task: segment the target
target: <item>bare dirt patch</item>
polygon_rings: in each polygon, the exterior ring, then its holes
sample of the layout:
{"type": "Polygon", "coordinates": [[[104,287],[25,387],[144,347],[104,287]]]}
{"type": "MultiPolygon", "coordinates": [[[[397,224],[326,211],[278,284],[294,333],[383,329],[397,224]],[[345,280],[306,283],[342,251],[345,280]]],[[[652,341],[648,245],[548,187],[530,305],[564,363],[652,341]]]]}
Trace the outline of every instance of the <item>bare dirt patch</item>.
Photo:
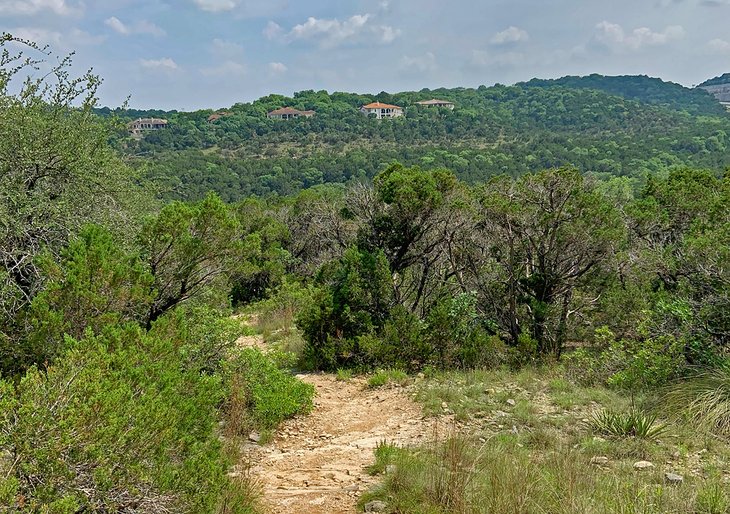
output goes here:
{"type": "Polygon", "coordinates": [[[264,501],[273,514],[293,513],[332,514],[356,512],[357,498],[378,480],[366,474],[365,467],[374,462],[374,450],[380,441],[404,445],[423,443],[436,437],[439,430],[444,431],[448,419],[423,418],[421,407],[412,401],[406,388],[367,389],[365,379],[357,378],[344,382],[325,374],[306,374],[298,377],[316,387],[315,407],[311,415],[298,417],[284,423],[265,447],[251,446],[247,455],[252,464],[251,474],[262,484],[264,501]]]}

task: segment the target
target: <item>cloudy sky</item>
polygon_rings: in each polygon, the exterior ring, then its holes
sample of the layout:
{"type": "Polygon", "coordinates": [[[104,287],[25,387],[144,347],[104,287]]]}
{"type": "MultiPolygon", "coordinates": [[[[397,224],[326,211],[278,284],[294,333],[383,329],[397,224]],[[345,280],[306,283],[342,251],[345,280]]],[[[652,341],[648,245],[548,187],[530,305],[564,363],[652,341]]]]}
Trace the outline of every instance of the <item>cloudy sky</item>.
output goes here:
{"type": "Polygon", "coordinates": [[[76,51],[75,63],[80,69],[92,66],[105,80],[100,94],[103,105],[117,106],[130,96],[132,107],[177,109],[216,108],[275,92],[285,94],[304,89],[371,93],[443,87],[509,84],[534,77],[552,78],[570,74],[647,74],[690,86],[730,70],[730,0],[253,0],[0,0],[0,30],[48,45],[58,54],[76,51]]]}

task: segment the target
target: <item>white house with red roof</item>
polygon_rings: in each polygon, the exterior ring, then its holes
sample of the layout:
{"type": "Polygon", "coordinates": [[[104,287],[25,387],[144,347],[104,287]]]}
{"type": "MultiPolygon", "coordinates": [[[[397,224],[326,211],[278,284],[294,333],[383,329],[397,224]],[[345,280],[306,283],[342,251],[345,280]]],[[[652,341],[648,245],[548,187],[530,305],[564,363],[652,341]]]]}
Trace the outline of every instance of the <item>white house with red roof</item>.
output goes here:
{"type": "Polygon", "coordinates": [[[289,107],[284,107],[272,111],[267,113],[268,118],[273,119],[281,119],[285,120],[303,117],[309,118],[315,115],[315,111],[311,110],[305,110],[303,111],[289,107]]]}
{"type": "Polygon", "coordinates": [[[390,118],[403,116],[404,112],[403,108],[398,106],[378,102],[374,102],[369,104],[362,106],[360,110],[363,114],[370,115],[374,114],[377,119],[390,118]]]}

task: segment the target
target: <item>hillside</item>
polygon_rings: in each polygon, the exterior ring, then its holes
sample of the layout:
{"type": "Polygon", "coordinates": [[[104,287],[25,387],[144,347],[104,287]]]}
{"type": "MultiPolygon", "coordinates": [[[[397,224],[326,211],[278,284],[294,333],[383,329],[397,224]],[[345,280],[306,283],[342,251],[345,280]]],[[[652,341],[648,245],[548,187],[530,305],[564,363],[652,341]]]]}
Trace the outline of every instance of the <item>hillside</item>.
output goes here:
{"type": "Polygon", "coordinates": [[[150,176],[161,182],[168,198],[196,199],[212,188],[229,201],[250,195],[287,194],[322,183],[339,183],[372,178],[385,164],[397,160],[409,165],[451,168],[467,183],[478,183],[498,174],[519,175],[544,168],[571,165],[583,171],[640,178],[676,166],[687,165],[721,170],[730,163],[726,150],[730,118],[713,98],[706,93],[648,77],[603,77],[594,75],[547,81],[536,80],[512,86],[442,89],[371,95],[306,90],[291,97],[272,95],[221,110],[227,114],[210,123],[211,109],[193,112],[130,111],[119,113],[129,117],[156,116],[169,119],[169,129],[149,133],[141,140],[123,138],[118,142],[134,163],[145,166],[150,176]],[[406,107],[404,118],[377,122],[362,115],[357,108],[374,100],[406,107]],[[266,112],[284,106],[317,111],[313,118],[283,121],[267,119],[266,112]],[[436,97],[456,103],[455,110],[418,107],[415,102],[436,97]]]}

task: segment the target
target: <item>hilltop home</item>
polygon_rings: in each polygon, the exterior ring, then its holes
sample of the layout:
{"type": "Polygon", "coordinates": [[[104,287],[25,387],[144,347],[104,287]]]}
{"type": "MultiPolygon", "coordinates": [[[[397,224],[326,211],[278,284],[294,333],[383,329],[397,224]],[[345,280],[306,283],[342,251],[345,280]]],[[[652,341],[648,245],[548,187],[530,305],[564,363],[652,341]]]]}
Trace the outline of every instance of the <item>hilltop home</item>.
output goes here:
{"type": "Polygon", "coordinates": [[[311,110],[300,111],[300,110],[288,107],[284,107],[267,113],[268,118],[273,119],[280,119],[284,120],[288,119],[292,119],[300,117],[304,117],[308,118],[315,115],[315,111],[311,110]]]}
{"type": "Polygon", "coordinates": [[[432,99],[425,101],[420,101],[416,102],[417,105],[429,107],[444,107],[453,110],[456,105],[452,102],[444,100],[432,99]]]}
{"type": "Polygon", "coordinates": [[[221,111],[210,115],[207,119],[208,124],[209,123],[213,123],[222,117],[230,115],[232,113],[225,111],[221,111]]]}
{"type": "Polygon", "coordinates": [[[166,128],[168,124],[168,121],[164,119],[150,118],[140,118],[128,124],[128,129],[131,134],[136,135],[141,135],[143,131],[152,130],[158,130],[166,128]]]}
{"type": "Polygon", "coordinates": [[[403,108],[393,105],[378,102],[375,102],[362,106],[360,110],[362,113],[368,115],[375,114],[377,119],[400,117],[404,114],[403,108]]]}

